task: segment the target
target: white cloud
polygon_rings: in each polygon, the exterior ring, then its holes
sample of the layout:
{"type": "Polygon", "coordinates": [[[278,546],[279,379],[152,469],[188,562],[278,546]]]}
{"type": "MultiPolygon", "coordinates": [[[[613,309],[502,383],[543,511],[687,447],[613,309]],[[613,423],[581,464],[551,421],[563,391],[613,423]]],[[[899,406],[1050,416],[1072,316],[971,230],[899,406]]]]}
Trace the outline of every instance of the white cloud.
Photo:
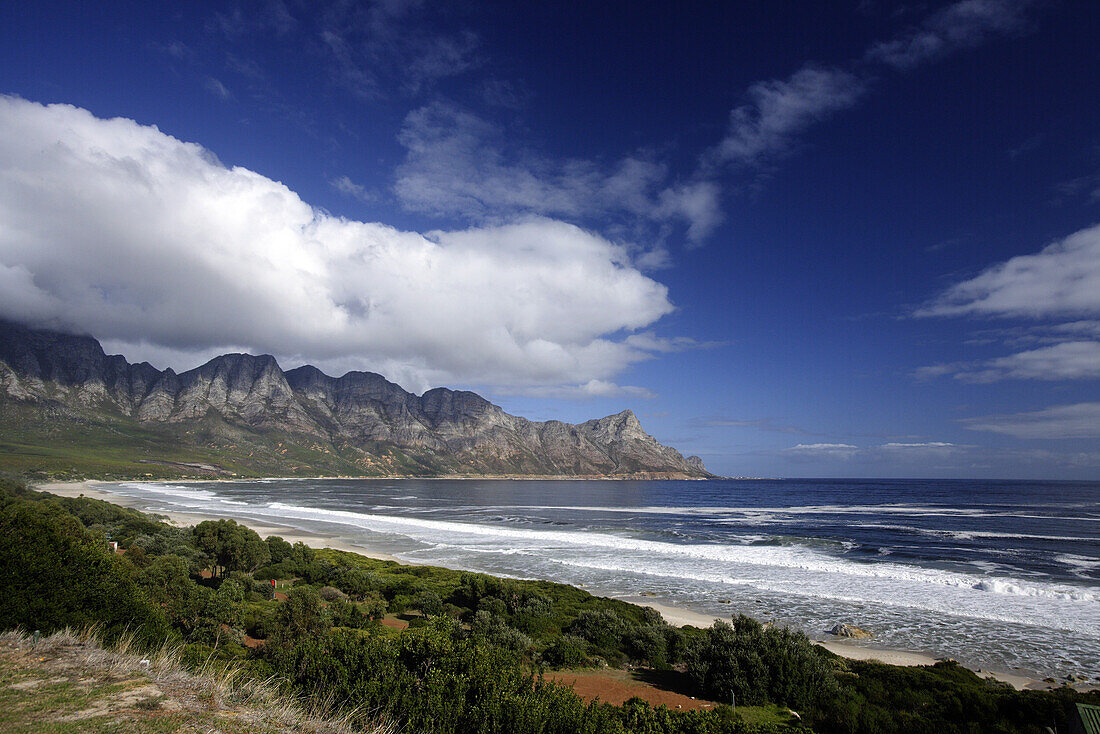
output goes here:
{"type": "Polygon", "coordinates": [[[825,443],[801,444],[796,445],[783,450],[783,451],[791,454],[807,456],[824,456],[832,458],[847,459],[859,453],[861,449],[855,445],[835,443],[825,443]]]}
{"type": "Polygon", "coordinates": [[[756,164],[766,157],[786,152],[793,144],[795,137],[804,132],[813,124],[838,111],[853,106],[865,89],[864,83],[854,75],[842,70],[809,65],[802,68],[787,79],[756,82],[747,92],[748,101],[731,112],[728,133],[717,147],[716,156],[723,161],[746,165],[756,164]]]}
{"type": "Polygon", "coordinates": [[[526,213],[572,218],[625,216],[629,220],[647,222],[682,221],[687,224],[689,237],[697,241],[707,236],[721,221],[718,186],[705,182],[667,186],[668,169],[664,164],[639,156],[629,156],[608,167],[580,159],[552,160],[509,142],[502,129],[478,115],[438,101],[409,113],[398,139],[409,153],[396,172],[395,192],[406,208],[435,215],[458,215],[477,221],[495,221],[526,213]]]}
{"type": "Polygon", "coordinates": [[[1033,4],[1032,0],[961,0],[928,17],[919,27],[913,28],[888,41],[875,44],[866,53],[868,59],[902,69],[910,69],[923,63],[936,60],[956,51],[977,46],[993,36],[1016,32],[1026,24],[1025,12],[1033,4]]]}
{"type": "Polygon", "coordinates": [[[662,337],[651,331],[646,331],[630,335],[623,341],[629,345],[647,351],[658,353],[666,353],[677,352],[692,349],[716,346],[715,342],[706,342],[702,343],[687,337],[662,337]]]}
{"type": "Polygon", "coordinates": [[[995,415],[965,419],[961,423],[969,430],[992,432],[1027,439],[1067,439],[1100,438],[1100,402],[1086,402],[1077,404],[1055,406],[1036,411],[1004,415],[995,415]]]}
{"type": "Polygon", "coordinates": [[[1040,323],[980,333],[978,343],[1001,340],[1012,349],[1038,344],[1043,346],[984,361],[932,365],[918,369],[915,376],[924,379],[950,374],[962,381],[984,383],[1008,379],[1047,380],[1100,379],[1100,321],[1093,317],[1100,315],[1100,225],[1093,225],[1048,246],[1035,254],[1018,256],[992,266],[973,278],[955,285],[917,311],[915,316],[973,316],[1032,319],[1040,323]],[[1070,321],[1055,322],[1059,318],[1085,317],[1070,321]]]}
{"type": "Polygon", "coordinates": [[[598,398],[626,397],[640,399],[653,399],[657,397],[656,393],[644,387],[625,385],[619,385],[610,381],[594,379],[580,385],[567,385],[537,386],[522,388],[506,388],[497,390],[498,394],[509,395],[521,395],[529,397],[580,400],[598,398]]]}
{"type": "Polygon", "coordinates": [[[1055,381],[1100,378],[1100,342],[1088,341],[1072,341],[1018,353],[1008,356],[994,359],[987,362],[984,369],[972,372],[964,371],[955,376],[960,379],[977,382],[987,382],[1004,379],[1027,379],[1055,381]]]}
{"type": "Polygon", "coordinates": [[[1036,254],[1019,256],[991,267],[973,278],[953,286],[932,302],[917,312],[918,316],[981,315],[986,316],[1014,316],[1035,318],[1080,315],[1100,315],[1100,225],[1094,225],[1050,245],[1036,254]]]}
{"type": "Polygon", "coordinates": [[[863,55],[863,63],[848,65],[862,70],[857,73],[808,63],[788,78],[756,82],[748,89],[746,102],[732,110],[727,135],[704,159],[704,169],[712,166],[715,161],[742,166],[757,166],[771,158],[788,152],[811,126],[857,103],[873,80],[871,69],[876,63],[906,69],[941,58],[959,50],[979,45],[994,36],[1013,32],[1025,26],[1025,12],[1034,0],[961,0],[931,15],[919,26],[908,30],[887,41],[872,44],[863,55]]]}
{"type": "Polygon", "coordinates": [[[1063,341],[1055,344],[979,362],[963,362],[938,364],[919,368],[914,372],[917,379],[930,379],[950,374],[959,381],[975,383],[988,383],[1010,379],[1057,381],[1091,379],[1100,378],[1100,341],[1063,341]]]}
{"type": "Polygon", "coordinates": [[[330,184],[338,191],[345,194],[364,201],[372,201],[376,198],[373,193],[369,191],[363,186],[354,182],[348,176],[344,175],[330,181],[330,184]]]}
{"type": "Polygon", "coordinates": [[[926,442],[890,442],[874,446],[859,446],[841,443],[826,443],[800,444],[781,450],[782,454],[798,456],[801,460],[814,458],[827,460],[856,461],[865,464],[886,461],[898,461],[903,462],[935,459],[941,460],[971,447],[959,446],[950,442],[930,441],[926,442]]]}
{"type": "Polygon", "coordinates": [[[526,386],[592,383],[594,390],[630,364],[653,353],[612,335],[644,329],[673,310],[665,286],[639,273],[621,247],[577,227],[545,218],[424,235],[378,224],[340,219],[308,205],[286,186],[244,168],[224,166],[208,151],[127,119],[102,120],[79,108],[0,97],[0,311],[8,318],[66,323],[123,346],[194,353],[234,344],[274,354],[287,363],[304,360],[377,370],[417,389],[442,383],[526,386]]]}

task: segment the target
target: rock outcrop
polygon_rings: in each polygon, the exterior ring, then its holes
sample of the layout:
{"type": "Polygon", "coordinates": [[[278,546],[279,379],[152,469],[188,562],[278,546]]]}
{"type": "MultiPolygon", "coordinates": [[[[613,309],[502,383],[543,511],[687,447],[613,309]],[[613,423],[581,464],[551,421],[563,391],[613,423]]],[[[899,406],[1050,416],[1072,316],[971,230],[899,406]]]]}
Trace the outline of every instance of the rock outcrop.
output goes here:
{"type": "Polygon", "coordinates": [[[873,633],[853,625],[845,623],[839,623],[829,630],[830,634],[845,638],[856,639],[869,639],[874,637],[873,633]]]}
{"type": "Polygon", "coordinates": [[[337,457],[368,474],[618,476],[692,478],[709,476],[699,457],[686,457],[647,434],[631,410],[576,425],[556,421],[536,422],[509,414],[474,392],[436,388],[418,396],[376,374],[356,371],[334,378],[309,365],[284,372],[271,355],[226,354],[184,373],[157,369],[148,363],[130,364],[122,355],[107,356],[94,338],[32,328],[0,320],[0,401],[50,409],[51,415],[92,422],[104,415],[170,434],[175,441],[198,441],[208,448],[249,444],[249,454],[282,455],[301,447],[306,465],[313,454],[337,457]]]}

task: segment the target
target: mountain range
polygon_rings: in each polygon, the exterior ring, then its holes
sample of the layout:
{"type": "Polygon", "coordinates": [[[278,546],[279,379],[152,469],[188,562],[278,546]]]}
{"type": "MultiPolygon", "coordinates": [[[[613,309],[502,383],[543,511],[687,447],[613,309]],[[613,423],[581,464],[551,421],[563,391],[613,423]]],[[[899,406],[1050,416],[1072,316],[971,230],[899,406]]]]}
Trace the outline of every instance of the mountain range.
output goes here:
{"type": "Polygon", "coordinates": [[[709,476],[699,457],[685,457],[646,434],[632,410],[574,425],[558,421],[537,422],[511,415],[474,392],[436,388],[418,396],[372,372],[352,372],[334,378],[309,365],[283,371],[272,355],[225,354],[189,371],[159,370],[146,362],[131,364],[122,355],[107,355],[95,338],[0,321],[0,468],[32,474],[122,476],[200,475],[205,476],[324,475],[375,476],[540,476],[642,478],[701,478],[709,476]]]}

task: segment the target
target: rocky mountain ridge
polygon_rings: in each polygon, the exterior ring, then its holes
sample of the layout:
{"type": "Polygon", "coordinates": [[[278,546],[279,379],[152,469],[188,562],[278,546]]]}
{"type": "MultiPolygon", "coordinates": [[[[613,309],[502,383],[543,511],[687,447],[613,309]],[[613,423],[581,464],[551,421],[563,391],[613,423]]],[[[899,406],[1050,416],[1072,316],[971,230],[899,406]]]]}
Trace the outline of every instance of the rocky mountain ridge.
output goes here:
{"type": "MultiPolygon", "coordinates": [[[[96,339],[0,321],[0,399],[9,415],[27,416],[27,406],[47,411],[56,420],[111,426],[111,431],[125,433],[130,424],[210,456],[229,450],[247,469],[248,457],[260,456],[269,464],[290,453],[294,471],[332,470],[369,475],[489,475],[658,477],[689,478],[709,476],[698,457],[686,458],[648,436],[631,410],[576,425],[555,421],[537,422],[509,414],[474,392],[436,388],[418,396],[374,373],[352,372],[334,378],[309,365],[284,372],[271,355],[226,354],[184,373],[158,369],[147,363],[132,364],[120,355],[106,355],[96,339]]],[[[134,460],[157,463],[155,437],[147,459],[134,460]]]]}

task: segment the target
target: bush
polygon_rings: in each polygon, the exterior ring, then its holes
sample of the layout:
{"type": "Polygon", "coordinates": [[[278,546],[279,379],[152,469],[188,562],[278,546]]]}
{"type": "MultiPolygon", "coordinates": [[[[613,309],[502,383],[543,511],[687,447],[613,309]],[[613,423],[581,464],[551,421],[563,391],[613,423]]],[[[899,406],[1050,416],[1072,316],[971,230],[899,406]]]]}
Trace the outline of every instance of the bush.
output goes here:
{"type": "Polygon", "coordinates": [[[323,586],[318,593],[322,600],[328,602],[343,601],[347,601],[347,595],[337,588],[330,586],[323,586]]]}
{"type": "Polygon", "coordinates": [[[280,636],[290,640],[315,636],[329,629],[332,625],[331,617],[322,605],[320,595],[310,586],[302,586],[291,589],[287,596],[287,600],[279,605],[277,615],[280,636]]]}
{"type": "Polygon", "coordinates": [[[116,634],[126,627],[135,628],[145,637],[162,639],[168,632],[163,611],[150,602],[135,579],[133,567],[107,550],[104,540],[87,532],[77,519],[53,502],[19,500],[0,509],[0,590],[0,628],[21,627],[28,630],[52,631],[67,626],[78,627],[95,623],[104,625],[109,635],[116,634]]]}
{"type": "Polygon", "coordinates": [[[418,593],[412,600],[411,606],[417,609],[426,616],[438,616],[443,614],[444,610],[442,599],[434,592],[425,590],[418,593]]]}
{"type": "Polygon", "coordinates": [[[687,671],[702,692],[714,700],[726,700],[732,691],[740,704],[761,705],[771,702],[797,708],[806,708],[836,694],[837,684],[829,664],[821,651],[810,643],[804,634],[784,628],[766,628],[754,619],[740,614],[732,625],[720,620],[695,640],[686,653],[687,671]]]}
{"type": "Polygon", "coordinates": [[[590,664],[587,652],[588,645],[584,639],[571,634],[564,634],[554,640],[541,654],[541,661],[552,668],[563,668],[584,667],[590,664]]]}
{"type": "Polygon", "coordinates": [[[341,570],[334,580],[334,584],[351,598],[361,600],[378,589],[378,583],[374,575],[359,569],[350,568],[341,570]]]}

